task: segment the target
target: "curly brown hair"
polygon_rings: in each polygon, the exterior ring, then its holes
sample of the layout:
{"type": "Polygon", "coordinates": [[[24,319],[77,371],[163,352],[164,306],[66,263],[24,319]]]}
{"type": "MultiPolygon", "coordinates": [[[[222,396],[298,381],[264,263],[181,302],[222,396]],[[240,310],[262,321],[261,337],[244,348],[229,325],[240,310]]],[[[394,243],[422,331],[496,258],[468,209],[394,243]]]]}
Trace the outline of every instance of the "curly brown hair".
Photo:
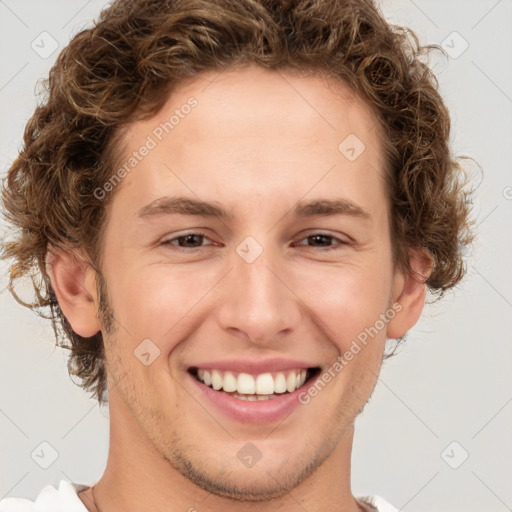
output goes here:
{"type": "Polygon", "coordinates": [[[103,305],[107,295],[100,269],[102,235],[111,194],[103,201],[94,194],[95,189],[105,183],[115,170],[119,136],[128,123],[154,115],[182,80],[208,70],[219,70],[252,63],[271,70],[291,69],[338,78],[373,106],[385,137],[387,182],[391,208],[391,224],[394,264],[410,273],[409,249],[426,247],[434,259],[434,269],[425,284],[438,298],[460,281],[466,271],[462,251],[472,240],[469,217],[470,193],[466,188],[465,173],[459,159],[453,158],[449,147],[450,115],[438,92],[438,81],[422,57],[438,45],[421,46],[416,35],[410,29],[388,23],[371,0],[119,0],[103,11],[94,26],[78,33],[60,54],[45,83],[45,95],[26,126],[23,148],[9,170],[2,190],[6,218],[16,229],[16,237],[3,243],[3,259],[13,258],[10,268],[10,289],[17,299],[13,283],[23,276],[31,276],[38,300],[26,305],[51,318],[59,346],[70,348],[69,372],[79,378],[80,385],[101,402],[107,400],[102,331],[87,339],[74,333],[59,307],[44,263],[49,248],[82,249],[97,272],[99,290],[103,305]]]}

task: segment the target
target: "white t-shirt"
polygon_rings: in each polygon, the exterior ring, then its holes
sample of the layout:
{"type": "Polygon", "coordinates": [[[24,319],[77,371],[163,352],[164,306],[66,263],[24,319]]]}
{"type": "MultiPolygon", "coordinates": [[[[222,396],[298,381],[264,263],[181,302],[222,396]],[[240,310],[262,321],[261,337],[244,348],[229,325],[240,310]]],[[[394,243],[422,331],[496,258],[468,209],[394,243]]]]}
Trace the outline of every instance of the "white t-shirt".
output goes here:
{"type": "MultiPolygon", "coordinates": [[[[42,489],[34,502],[30,500],[21,498],[5,498],[0,501],[0,512],[87,512],[87,509],[78,496],[77,493],[89,486],[73,483],[61,480],[58,489],[51,485],[49,485],[42,489]]],[[[399,512],[397,509],[378,496],[371,497],[358,497],[359,502],[370,512],[399,512]]]]}

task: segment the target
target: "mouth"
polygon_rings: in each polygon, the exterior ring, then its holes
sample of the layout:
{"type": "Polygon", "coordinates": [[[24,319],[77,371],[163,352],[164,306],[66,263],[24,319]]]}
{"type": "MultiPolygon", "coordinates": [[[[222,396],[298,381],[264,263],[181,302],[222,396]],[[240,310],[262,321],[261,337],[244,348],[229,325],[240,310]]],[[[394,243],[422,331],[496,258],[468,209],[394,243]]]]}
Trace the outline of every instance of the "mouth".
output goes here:
{"type": "Polygon", "coordinates": [[[194,377],[200,383],[217,392],[229,395],[240,400],[253,401],[273,400],[286,395],[291,394],[302,388],[307,386],[309,382],[317,378],[321,371],[320,366],[305,368],[297,368],[287,370],[254,374],[216,369],[192,367],[188,368],[188,373],[194,377]]]}

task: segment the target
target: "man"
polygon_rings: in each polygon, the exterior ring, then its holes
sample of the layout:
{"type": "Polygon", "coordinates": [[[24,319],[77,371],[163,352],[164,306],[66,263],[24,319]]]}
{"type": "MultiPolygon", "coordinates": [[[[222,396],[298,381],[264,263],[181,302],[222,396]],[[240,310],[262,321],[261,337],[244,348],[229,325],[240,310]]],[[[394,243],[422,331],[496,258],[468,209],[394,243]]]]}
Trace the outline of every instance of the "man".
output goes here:
{"type": "Polygon", "coordinates": [[[395,511],[382,497],[353,497],[350,486],[350,460],[355,421],[374,389],[388,339],[401,339],[420,317],[428,289],[441,294],[461,280],[464,272],[460,251],[469,242],[467,198],[458,181],[459,166],[448,149],[449,116],[427,67],[418,58],[413,37],[387,24],[370,0],[309,2],[120,0],[103,12],[96,26],[78,34],[60,55],[50,75],[48,98],[28,123],[24,147],[8,174],[3,194],[7,218],[19,229],[19,238],[4,245],[4,258],[12,258],[11,279],[40,272],[40,306],[48,306],[70,342],[70,369],[110,411],[110,448],[106,471],[93,487],[61,482],[59,488],[46,487],[35,501],[4,499],[0,510],[153,511],[395,511]]]}

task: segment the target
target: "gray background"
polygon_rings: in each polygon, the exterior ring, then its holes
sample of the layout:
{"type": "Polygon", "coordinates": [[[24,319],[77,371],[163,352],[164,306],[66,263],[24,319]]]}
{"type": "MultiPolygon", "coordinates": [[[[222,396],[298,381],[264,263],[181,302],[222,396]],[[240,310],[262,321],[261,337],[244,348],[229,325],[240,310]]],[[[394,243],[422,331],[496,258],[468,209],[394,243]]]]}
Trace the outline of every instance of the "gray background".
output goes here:
{"type": "MultiPolygon", "coordinates": [[[[511,164],[512,132],[512,0],[475,1],[383,0],[382,9],[390,21],[413,28],[423,43],[448,43],[452,57],[432,61],[453,120],[452,140],[455,153],[472,155],[483,167],[483,179],[478,190],[474,214],[478,224],[478,239],[471,256],[467,277],[457,289],[435,305],[429,305],[398,356],[386,362],[375,393],[357,423],[353,460],[353,488],[355,495],[378,494],[405,511],[512,511],[512,378],[511,318],[512,306],[511,254],[512,182],[511,164]],[[469,46],[462,54],[465,39],[469,46]]],[[[53,333],[48,323],[17,304],[6,290],[6,263],[0,269],[1,394],[0,399],[1,458],[0,467],[0,496],[22,496],[34,499],[43,486],[65,479],[90,485],[102,475],[108,449],[108,417],[106,409],[101,409],[68,379],[65,352],[54,347],[53,333]],[[33,451],[41,453],[40,442],[49,442],[59,457],[45,470],[30,456],[33,451]]],[[[3,175],[20,146],[23,129],[35,105],[34,90],[36,81],[46,75],[58,52],[41,56],[30,45],[35,40],[41,54],[51,49],[51,40],[40,32],[48,31],[62,49],[73,35],[100,12],[105,0],[73,1],[0,0],[0,98],[2,115],[0,119],[0,169],[3,175]]],[[[46,459],[38,463],[50,463],[52,450],[43,446],[46,459]]],[[[28,286],[20,295],[27,296],[28,286]]]]}

